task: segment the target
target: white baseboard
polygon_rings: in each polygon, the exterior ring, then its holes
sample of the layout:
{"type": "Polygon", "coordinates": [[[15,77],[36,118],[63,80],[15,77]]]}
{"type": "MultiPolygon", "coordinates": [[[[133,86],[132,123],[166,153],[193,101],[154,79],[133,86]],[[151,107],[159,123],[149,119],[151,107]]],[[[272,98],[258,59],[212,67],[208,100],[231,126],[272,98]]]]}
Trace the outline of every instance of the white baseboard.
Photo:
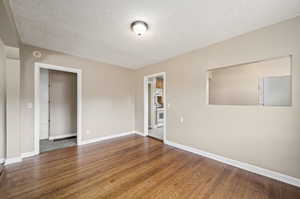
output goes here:
{"type": "Polygon", "coordinates": [[[22,153],[21,156],[23,158],[31,157],[32,156],[38,155],[39,154],[34,151],[33,151],[31,152],[22,153]]]}
{"type": "Polygon", "coordinates": [[[15,157],[11,158],[7,158],[5,161],[5,165],[13,164],[14,163],[22,162],[22,157],[15,157]]]}
{"type": "MultiPolygon", "coordinates": [[[[114,135],[110,136],[103,137],[86,140],[79,143],[78,145],[83,145],[92,143],[106,140],[110,139],[124,136],[128,135],[137,134],[143,136],[145,136],[146,135],[140,132],[134,131],[130,131],[132,132],[127,132],[114,135]]],[[[25,158],[37,155],[39,154],[34,151],[30,152],[26,152],[21,154],[21,157],[9,158],[5,160],[5,159],[4,158],[0,158],[0,163],[2,163],[5,161],[5,165],[21,162],[23,158],[25,158]]],[[[65,138],[60,136],[59,136],[55,136],[54,140],[55,139],[56,139],[65,138]]],[[[70,135],[61,135],[64,136],[70,137],[75,135],[77,134],[71,134],[73,135],[68,134],[70,135]]]]}
{"type": "Polygon", "coordinates": [[[77,134],[75,133],[71,134],[67,134],[61,135],[51,136],[50,135],[49,140],[61,139],[71,137],[77,136],[77,134]]]}
{"type": "Polygon", "coordinates": [[[293,177],[277,172],[266,169],[259,167],[246,163],[235,160],[230,159],[222,156],[207,152],[191,147],[183,145],[173,142],[166,140],[166,144],[177,148],[197,154],[217,161],[245,170],[264,176],[289,184],[299,187],[300,187],[300,179],[293,177]]]}
{"type": "Polygon", "coordinates": [[[146,136],[144,133],[136,131],[133,132],[136,134],[142,136],[146,136]]]}
{"type": "Polygon", "coordinates": [[[132,131],[131,132],[127,132],[118,134],[115,135],[102,137],[90,139],[88,140],[84,140],[77,144],[80,145],[90,144],[91,143],[98,142],[110,139],[124,136],[133,134],[136,132],[132,131]]]}

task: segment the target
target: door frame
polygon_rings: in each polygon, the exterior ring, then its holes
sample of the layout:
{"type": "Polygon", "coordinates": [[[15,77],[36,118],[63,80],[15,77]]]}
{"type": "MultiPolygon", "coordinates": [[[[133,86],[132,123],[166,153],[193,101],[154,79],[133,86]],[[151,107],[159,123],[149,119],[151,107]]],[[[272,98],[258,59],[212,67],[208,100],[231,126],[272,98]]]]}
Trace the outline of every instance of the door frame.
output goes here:
{"type": "Polygon", "coordinates": [[[82,128],[81,130],[82,124],[82,73],[81,69],[76,69],[78,68],[59,66],[42,63],[36,62],[34,64],[34,152],[35,154],[39,154],[40,150],[39,142],[40,136],[40,104],[39,100],[40,96],[40,69],[45,69],[61,71],[66,72],[75,73],[77,77],[77,145],[80,145],[82,141],[82,128]]]}
{"type": "Polygon", "coordinates": [[[164,103],[165,107],[165,111],[164,128],[163,141],[165,144],[167,140],[166,136],[167,132],[166,123],[167,125],[167,110],[168,106],[167,104],[166,89],[167,91],[166,82],[166,72],[159,72],[161,73],[157,73],[149,75],[144,76],[144,135],[147,136],[149,135],[148,128],[149,124],[148,123],[148,79],[151,78],[161,76],[163,76],[164,81],[163,82],[164,90],[163,88],[164,103]]]}

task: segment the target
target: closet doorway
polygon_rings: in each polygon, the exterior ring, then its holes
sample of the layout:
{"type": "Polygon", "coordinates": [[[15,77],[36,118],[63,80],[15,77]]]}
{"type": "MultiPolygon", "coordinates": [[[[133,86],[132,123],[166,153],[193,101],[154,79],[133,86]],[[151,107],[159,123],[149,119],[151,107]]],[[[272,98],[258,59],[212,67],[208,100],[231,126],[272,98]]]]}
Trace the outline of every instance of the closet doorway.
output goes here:
{"type": "Polygon", "coordinates": [[[81,122],[81,71],[77,69],[49,65],[38,63],[37,62],[35,70],[35,149],[35,153],[45,152],[62,148],[74,146],[80,144],[81,138],[80,130],[81,122]]]}

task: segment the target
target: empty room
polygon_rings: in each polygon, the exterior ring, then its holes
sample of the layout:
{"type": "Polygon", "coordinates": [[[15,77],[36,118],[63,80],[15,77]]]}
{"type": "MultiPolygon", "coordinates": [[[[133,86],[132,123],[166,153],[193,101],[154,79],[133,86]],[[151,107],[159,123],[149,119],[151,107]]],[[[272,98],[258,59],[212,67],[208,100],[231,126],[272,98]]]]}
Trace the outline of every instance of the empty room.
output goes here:
{"type": "Polygon", "coordinates": [[[229,0],[225,1],[209,0],[164,1],[126,0],[119,1],[115,0],[0,0],[0,199],[75,199],[111,198],[130,199],[134,198],[189,199],[300,199],[300,0],[229,0]]]}

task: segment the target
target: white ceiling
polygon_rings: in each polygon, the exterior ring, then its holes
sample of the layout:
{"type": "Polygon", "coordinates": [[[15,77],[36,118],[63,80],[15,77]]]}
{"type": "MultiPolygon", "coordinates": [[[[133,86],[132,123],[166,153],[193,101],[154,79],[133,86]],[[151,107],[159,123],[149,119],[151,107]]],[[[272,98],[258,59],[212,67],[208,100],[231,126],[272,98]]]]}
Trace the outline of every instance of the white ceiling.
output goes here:
{"type": "Polygon", "coordinates": [[[300,15],[300,0],[294,0],[167,0],[74,0],[70,1],[64,0],[10,0],[17,27],[22,42],[36,46],[112,64],[135,69],[150,64],[156,63],[189,51],[199,48],[266,26],[300,15]],[[130,23],[136,20],[144,20],[149,24],[150,28],[143,38],[138,38],[130,29],[130,23]]]}

